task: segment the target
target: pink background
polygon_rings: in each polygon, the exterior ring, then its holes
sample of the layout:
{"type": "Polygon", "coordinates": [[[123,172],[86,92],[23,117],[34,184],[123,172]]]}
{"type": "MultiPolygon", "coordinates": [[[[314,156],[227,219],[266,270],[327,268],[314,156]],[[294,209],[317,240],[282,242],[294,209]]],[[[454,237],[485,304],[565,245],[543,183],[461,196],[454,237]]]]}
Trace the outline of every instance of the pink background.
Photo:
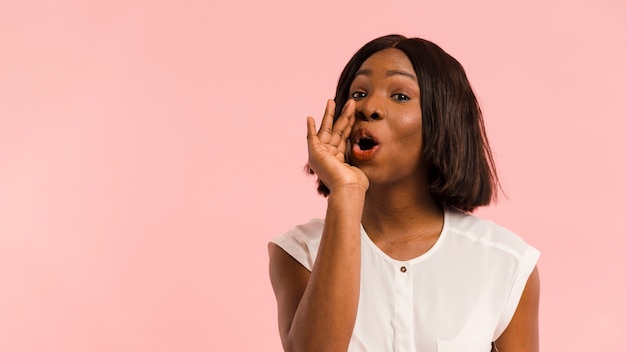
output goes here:
{"type": "Polygon", "coordinates": [[[321,116],[326,98],[332,97],[339,72],[355,50],[372,38],[393,32],[424,37],[439,44],[463,63],[480,98],[507,196],[498,205],[478,212],[515,231],[542,251],[541,343],[543,351],[601,351],[622,346],[626,312],[624,203],[626,106],[623,95],[626,81],[626,4],[622,0],[482,1],[252,1],[242,2],[194,1],[1,1],[0,13],[0,351],[280,351],[273,294],[268,280],[266,242],[294,225],[323,215],[325,202],[314,193],[314,179],[305,177],[305,115],[321,116]]]}

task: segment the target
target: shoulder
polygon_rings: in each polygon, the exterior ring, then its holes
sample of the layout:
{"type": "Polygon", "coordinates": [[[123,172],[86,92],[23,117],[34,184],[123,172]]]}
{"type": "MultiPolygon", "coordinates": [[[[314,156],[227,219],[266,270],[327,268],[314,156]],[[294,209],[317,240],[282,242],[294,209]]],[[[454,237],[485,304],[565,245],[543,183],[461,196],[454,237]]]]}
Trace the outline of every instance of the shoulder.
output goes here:
{"type": "Polygon", "coordinates": [[[448,237],[451,247],[456,249],[455,253],[466,253],[463,257],[465,265],[469,268],[474,268],[480,275],[480,279],[492,295],[490,304],[498,307],[498,321],[494,337],[499,337],[510,323],[528,284],[526,296],[534,296],[534,287],[538,285],[538,276],[536,268],[540,253],[537,249],[526,243],[524,239],[508,229],[488,220],[456,210],[449,210],[448,237]]]}
{"type": "Polygon", "coordinates": [[[313,219],[304,224],[297,225],[278,237],[274,238],[271,242],[282,248],[285,252],[295,259],[308,270],[311,271],[317,252],[323,231],[324,223],[324,219],[313,219]]]}
{"type": "Polygon", "coordinates": [[[538,258],[539,252],[531,246],[521,237],[512,231],[491,221],[454,209],[449,209],[447,215],[447,220],[446,229],[449,235],[453,240],[466,242],[476,247],[480,247],[487,251],[500,254],[516,261],[523,261],[525,257],[529,256],[538,258]]]}

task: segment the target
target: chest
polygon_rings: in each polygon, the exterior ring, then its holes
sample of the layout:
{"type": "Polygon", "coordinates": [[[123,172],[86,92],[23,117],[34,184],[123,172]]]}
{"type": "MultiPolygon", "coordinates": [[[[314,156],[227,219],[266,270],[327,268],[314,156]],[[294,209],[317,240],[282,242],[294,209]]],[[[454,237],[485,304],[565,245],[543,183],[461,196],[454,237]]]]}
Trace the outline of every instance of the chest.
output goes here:
{"type": "Polygon", "coordinates": [[[453,346],[453,351],[489,351],[494,328],[498,321],[500,308],[504,302],[498,302],[506,296],[493,294],[489,280],[480,264],[458,257],[457,260],[443,257],[436,251],[429,251],[433,245],[420,247],[425,254],[417,260],[398,260],[386,255],[382,248],[370,244],[362,247],[362,269],[359,305],[353,338],[353,345],[371,346],[353,351],[446,351],[445,346],[453,346]],[[471,341],[466,345],[454,345],[458,342],[471,341]]]}
{"type": "Polygon", "coordinates": [[[431,249],[437,241],[438,237],[438,234],[434,234],[424,239],[404,241],[382,241],[373,239],[371,242],[389,257],[401,261],[408,261],[423,255],[431,249]]]}

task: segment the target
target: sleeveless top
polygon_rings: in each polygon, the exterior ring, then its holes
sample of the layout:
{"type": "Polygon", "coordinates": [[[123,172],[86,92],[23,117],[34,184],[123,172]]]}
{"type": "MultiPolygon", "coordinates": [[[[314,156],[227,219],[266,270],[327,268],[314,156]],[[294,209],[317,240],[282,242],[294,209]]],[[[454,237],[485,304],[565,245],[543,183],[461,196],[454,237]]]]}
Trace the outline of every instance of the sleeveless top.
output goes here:
{"type": "MultiPolygon", "coordinates": [[[[526,283],[538,260],[540,253],[512,232],[491,222],[455,209],[445,208],[442,232],[433,247],[418,257],[405,261],[395,260],[387,255],[373,243],[361,225],[361,274],[359,302],[355,324],[348,351],[445,352],[457,351],[470,352],[491,352],[491,343],[501,335],[511,320],[518,304],[526,283]]],[[[315,261],[322,234],[324,219],[316,219],[296,227],[272,241],[283,249],[307,269],[311,271],[315,261]]]]}

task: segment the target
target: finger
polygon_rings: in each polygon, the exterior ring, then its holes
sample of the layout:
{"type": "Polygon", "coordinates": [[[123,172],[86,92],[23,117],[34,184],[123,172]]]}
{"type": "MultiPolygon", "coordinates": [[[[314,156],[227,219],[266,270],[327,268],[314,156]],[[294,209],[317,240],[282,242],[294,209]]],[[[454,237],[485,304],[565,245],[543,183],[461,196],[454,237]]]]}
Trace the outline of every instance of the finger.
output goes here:
{"type": "Polygon", "coordinates": [[[337,147],[338,152],[343,153],[345,153],[348,147],[350,140],[350,136],[351,128],[353,124],[351,123],[344,131],[344,138],[342,138],[337,147]]]}
{"type": "Polygon", "coordinates": [[[309,149],[314,145],[320,142],[316,130],[315,122],[314,118],[310,117],[307,117],[307,141],[309,148],[309,149]]]}
{"type": "Polygon", "coordinates": [[[345,105],[340,116],[333,127],[332,136],[331,135],[330,145],[337,146],[343,141],[347,138],[349,138],[351,127],[354,123],[354,102],[351,98],[345,105]]]}
{"type": "Polygon", "coordinates": [[[332,134],[333,126],[333,118],[334,114],[335,104],[333,100],[329,99],[327,102],[324,114],[318,135],[321,142],[326,144],[330,139],[332,134]]]}

